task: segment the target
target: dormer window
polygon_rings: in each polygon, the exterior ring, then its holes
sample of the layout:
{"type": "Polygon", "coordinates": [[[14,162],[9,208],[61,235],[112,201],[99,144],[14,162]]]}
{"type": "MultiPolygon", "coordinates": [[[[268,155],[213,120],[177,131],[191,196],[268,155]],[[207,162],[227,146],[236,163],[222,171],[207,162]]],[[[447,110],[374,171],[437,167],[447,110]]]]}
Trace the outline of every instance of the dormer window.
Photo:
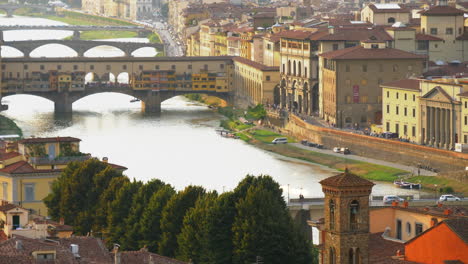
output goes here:
{"type": "Polygon", "coordinates": [[[378,49],[379,47],[379,45],[377,44],[371,44],[371,48],[374,49],[378,49]]]}

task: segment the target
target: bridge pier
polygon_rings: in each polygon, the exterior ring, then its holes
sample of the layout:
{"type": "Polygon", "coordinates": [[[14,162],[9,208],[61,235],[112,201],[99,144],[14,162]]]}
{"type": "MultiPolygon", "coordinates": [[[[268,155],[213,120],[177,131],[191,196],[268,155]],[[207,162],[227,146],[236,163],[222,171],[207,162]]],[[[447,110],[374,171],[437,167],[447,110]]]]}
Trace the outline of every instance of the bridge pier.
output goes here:
{"type": "Polygon", "coordinates": [[[161,97],[159,91],[148,91],[148,93],[145,99],[141,101],[143,102],[141,104],[142,108],[142,111],[146,113],[160,113],[161,111],[161,97]]]}
{"type": "Polygon", "coordinates": [[[76,30],[74,31],[73,32],[73,38],[71,39],[76,40],[80,40],[80,31],[76,30]]]}
{"type": "Polygon", "coordinates": [[[59,113],[72,113],[72,103],[70,100],[68,93],[60,92],[56,98],[56,99],[54,102],[54,111],[56,114],[59,113]]]}
{"type": "Polygon", "coordinates": [[[6,17],[9,18],[13,17],[13,14],[16,9],[5,9],[6,13],[6,17]]]}

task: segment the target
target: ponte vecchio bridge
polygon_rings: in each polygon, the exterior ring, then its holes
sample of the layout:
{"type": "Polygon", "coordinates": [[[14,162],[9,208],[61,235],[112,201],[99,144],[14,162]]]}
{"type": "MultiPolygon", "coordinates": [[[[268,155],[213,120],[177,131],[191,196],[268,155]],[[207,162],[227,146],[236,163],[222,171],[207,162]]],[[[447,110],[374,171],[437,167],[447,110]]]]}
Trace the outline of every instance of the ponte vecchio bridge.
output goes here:
{"type": "Polygon", "coordinates": [[[72,103],[91,94],[107,92],[114,92],[130,95],[142,101],[142,109],[147,112],[157,113],[161,111],[161,102],[172,97],[189,93],[204,93],[214,95],[229,101],[232,97],[233,67],[232,57],[226,56],[219,57],[160,57],[148,58],[126,57],[100,58],[77,57],[73,58],[2,58],[2,75],[1,92],[2,96],[25,94],[39,96],[53,101],[55,105],[55,112],[72,112],[72,103]],[[128,82],[118,82],[122,75],[128,78],[128,82]]]}

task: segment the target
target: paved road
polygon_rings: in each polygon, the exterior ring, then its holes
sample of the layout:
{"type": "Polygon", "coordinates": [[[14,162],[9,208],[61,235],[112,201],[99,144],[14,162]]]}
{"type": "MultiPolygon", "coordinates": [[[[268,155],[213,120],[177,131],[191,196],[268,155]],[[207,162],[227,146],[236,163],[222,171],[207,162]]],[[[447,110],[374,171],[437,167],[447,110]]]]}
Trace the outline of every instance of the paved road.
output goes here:
{"type": "MultiPolygon", "coordinates": [[[[305,146],[299,143],[288,143],[299,148],[321,153],[327,154],[339,157],[371,163],[386,166],[395,168],[405,170],[412,174],[417,175],[418,168],[412,166],[408,166],[396,163],[379,160],[376,159],[359,156],[353,154],[349,154],[345,155],[340,153],[335,153],[329,149],[319,149],[312,147],[305,146]]],[[[420,174],[427,176],[435,176],[438,174],[431,171],[420,169],[420,174]]]]}
{"type": "MultiPolygon", "coordinates": [[[[436,205],[438,201],[437,199],[419,199],[415,200],[411,200],[410,203],[411,206],[429,206],[436,205]]],[[[301,206],[323,206],[324,204],[324,200],[322,199],[318,199],[311,202],[302,202],[304,203],[296,202],[291,202],[287,205],[290,207],[301,206]]],[[[444,204],[451,205],[460,205],[464,206],[468,205],[468,198],[465,198],[460,201],[456,202],[444,202],[444,204]]],[[[391,206],[391,204],[384,204],[382,200],[371,200],[370,202],[370,206],[391,206]]],[[[406,198],[404,197],[402,196],[402,198],[406,198]]]]}

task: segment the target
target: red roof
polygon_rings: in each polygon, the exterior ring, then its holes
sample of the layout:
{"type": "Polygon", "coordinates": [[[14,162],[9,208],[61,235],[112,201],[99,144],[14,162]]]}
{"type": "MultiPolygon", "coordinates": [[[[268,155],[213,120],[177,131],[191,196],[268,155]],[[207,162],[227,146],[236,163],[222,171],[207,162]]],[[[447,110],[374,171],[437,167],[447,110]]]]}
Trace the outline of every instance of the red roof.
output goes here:
{"type": "Polygon", "coordinates": [[[415,79],[404,79],[402,80],[398,80],[383,84],[381,86],[391,87],[407,89],[420,91],[420,87],[419,85],[421,80],[415,79]]]}
{"type": "Polygon", "coordinates": [[[31,138],[25,139],[18,141],[18,142],[22,144],[35,143],[40,143],[59,142],[79,142],[82,140],[77,138],[71,137],[50,137],[48,138],[31,138]]]}
{"type": "Polygon", "coordinates": [[[282,38],[294,39],[307,40],[316,40],[323,36],[327,35],[329,33],[326,31],[313,31],[293,30],[289,30],[287,31],[283,31],[277,34],[276,35],[282,38]]]}
{"type": "Polygon", "coordinates": [[[240,63],[245,64],[257,69],[264,71],[278,71],[279,73],[279,67],[277,66],[267,66],[263,64],[241,57],[234,57],[233,60],[240,63]]]}
{"type": "Polygon", "coordinates": [[[366,186],[371,187],[375,184],[371,182],[356,175],[351,173],[346,169],[345,172],[342,173],[338,175],[327,178],[319,182],[323,186],[344,187],[351,187],[366,186]]]}
{"type": "Polygon", "coordinates": [[[390,41],[394,39],[382,28],[370,28],[372,29],[364,28],[335,28],[335,33],[331,34],[327,32],[324,36],[319,38],[319,40],[324,41],[358,41],[370,39],[374,38],[378,40],[390,41]]]}
{"type": "Polygon", "coordinates": [[[17,152],[7,152],[9,153],[2,152],[4,153],[0,153],[0,160],[5,161],[3,160],[7,160],[18,156],[21,156],[21,154],[17,152]]]}
{"type": "Polygon", "coordinates": [[[163,256],[153,253],[149,252],[145,249],[142,249],[138,251],[129,251],[121,252],[121,264],[138,264],[147,263],[168,264],[187,264],[187,262],[185,262],[167,257],[163,256]]]}
{"type": "Polygon", "coordinates": [[[462,16],[464,15],[464,11],[450,6],[434,6],[426,10],[425,10],[418,12],[422,15],[427,16],[447,16],[458,15],[462,16]]]}
{"type": "Polygon", "coordinates": [[[423,55],[418,55],[404,51],[396,49],[391,48],[377,49],[367,49],[361,46],[354,46],[356,47],[347,48],[328,52],[320,54],[319,56],[329,59],[341,60],[358,59],[424,59],[427,57],[423,55]]]}
{"type": "Polygon", "coordinates": [[[430,35],[418,33],[416,35],[416,40],[420,40],[435,41],[443,41],[443,39],[430,35]]]}

